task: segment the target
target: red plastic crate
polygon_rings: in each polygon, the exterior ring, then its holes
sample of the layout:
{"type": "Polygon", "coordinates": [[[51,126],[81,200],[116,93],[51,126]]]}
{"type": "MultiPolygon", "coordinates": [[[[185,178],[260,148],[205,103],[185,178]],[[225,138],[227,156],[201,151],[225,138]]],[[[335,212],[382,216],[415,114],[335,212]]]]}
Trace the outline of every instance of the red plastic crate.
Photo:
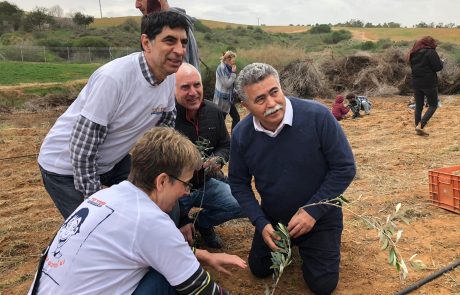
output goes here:
{"type": "Polygon", "coordinates": [[[440,207],[460,214],[460,175],[454,175],[453,173],[460,170],[460,166],[455,166],[451,167],[441,168],[428,171],[429,181],[429,187],[430,199],[433,204],[440,207]]]}

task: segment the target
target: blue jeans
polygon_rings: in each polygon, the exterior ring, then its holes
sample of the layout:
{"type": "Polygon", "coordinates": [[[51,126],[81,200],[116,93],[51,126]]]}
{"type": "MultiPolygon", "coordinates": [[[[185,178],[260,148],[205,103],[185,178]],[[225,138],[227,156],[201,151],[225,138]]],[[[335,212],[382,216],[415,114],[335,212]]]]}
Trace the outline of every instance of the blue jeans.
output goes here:
{"type": "Polygon", "coordinates": [[[142,278],[137,287],[133,293],[133,295],[176,295],[178,294],[175,289],[171,286],[164,276],[152,268],[150,268],[146,275],[142,278]]]}
{"type": "MultiPolygon", "coordinates": [[[[331,294],[338,284],[339,273],[341,237],[343,226],[343,218],[341,209],[332,209],[332,211],[321,217],[310,232],[292,240],[292,244],[298,247],[302,263],[301,268],[304,279],[311,291],[318,295],[327,295],[331,294]]],[[[248,259],[248,264],[252,273],[257,277],[263,278],[273,274],[273,269],[270,268],[272,264],[271,257],[271,250],[266,244],[260,232],[256,229],[255,231],[248,259]]]]}
{"type": "MultiPolygon", "coordinates": [[[[83,194],[75,189],[74,182],[74,177],[71,175],[62,175],[47,171],[40,166],[39,166],[45,188],[63,217],[66,219],[84,200],[83,194]]],[[[131,166],[131,156],[128,154],[118,163],[109,171],[101,175],[100,176],[100,180],[103,185],[108,186],[119,183],[127,179],[131,166]]]]}
{"type": "Polygon", "coordinates": [[[244,217],[238,203],[231,193],[230,187],[227,183],[211,178],[206,181],[203,187],[179,199],[181,215],[188,214],[188,213],[192,207],[199,207],[203,208],[198,215],[196,223],[199,226],[203,228],[210,228],[232,219],[244,217]]]}

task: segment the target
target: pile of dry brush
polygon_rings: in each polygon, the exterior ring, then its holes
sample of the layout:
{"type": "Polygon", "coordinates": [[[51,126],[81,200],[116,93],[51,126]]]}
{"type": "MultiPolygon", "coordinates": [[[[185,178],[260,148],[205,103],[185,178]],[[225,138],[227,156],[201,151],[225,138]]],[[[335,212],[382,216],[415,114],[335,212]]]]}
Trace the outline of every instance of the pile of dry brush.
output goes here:
{"type": "MultiPolygon", "coordinates": [[[[374,96],[407,95],[412,94],[410,66],[406,63],[404,53],[396,48],[377,55],[371,55],[367,53],[360,53],[338,59],[331,59],[318,65],[312,60],[297,61],[286,66],[280,73],[280,79],[286,94],[305,98],[314,97],[333,97],[337,94],[351,92],[363,95],[374,96]]],[[[460,94],[460,66],[448,62],[444,64],[444,69],[438,74],[439,80],[439,93],[444,94],[460,94]]]]}

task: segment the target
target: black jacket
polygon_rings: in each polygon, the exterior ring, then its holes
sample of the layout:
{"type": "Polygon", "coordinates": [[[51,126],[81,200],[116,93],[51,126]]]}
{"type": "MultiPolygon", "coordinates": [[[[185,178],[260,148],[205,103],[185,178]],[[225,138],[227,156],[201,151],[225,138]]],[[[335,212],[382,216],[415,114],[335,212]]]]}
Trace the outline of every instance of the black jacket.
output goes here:
{"type": "Polygon", "coordinates": [[[426,89],[433,88],[437,87],[438,82],[436,72],[442,70],[443,64],[438,55],[435,49],[427,48],[423,48],[416,52],[411,55],[410,61],[412,72],[412,82],[413,88],[418,89],[426,89]]]}
{"type": "MultiPolygon", "coordinates": [[[[230,149],[230,139],[228,131],[225,124],[225,120],[223,114],[214,103],[206,100],[204,100],[198,112],[197,118],[197,122],[192,122],[186,119],[186,109],[176,102],[177,115],[174,128],[189,138],[192,142],[196,143],[199,138],[203,138],[209,140],[210,142],[208,146],[210,149],[206,151],[207,157],[218,156],[228,162],[230,149]]],[[[203,185],[204,177],[204,173],[203,169],[193,176],[192,183],[196,189],[203,185]]],[[[212,172],[206,175],[206,179],[212,178],[222,179],[223,175],[222,173],[212,173],[212,172]]]]}

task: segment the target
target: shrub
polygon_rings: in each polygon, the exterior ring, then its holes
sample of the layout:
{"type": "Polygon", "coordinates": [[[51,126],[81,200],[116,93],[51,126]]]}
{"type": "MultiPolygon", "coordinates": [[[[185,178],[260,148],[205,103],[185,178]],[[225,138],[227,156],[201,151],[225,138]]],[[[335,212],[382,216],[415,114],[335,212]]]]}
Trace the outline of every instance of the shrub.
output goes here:
{"type": "Polygon", "coordinates": [[[73,45],[71,44],[72,43],[67,41],[67,42],[60,38],[45,38],[47,39],[42,39],[38,41],[38,45],[42,46],[51,47],[65,47],[73,45]]]}
{"type": "Polygon", "coordinates": [[[457,49],[457,46],[455,44],[447,42],[443,43],[442,43],[438,46],[441,48],[449,52],[453,51],[457,49]]]}
{"type": "Polygon", "coordinates": [[[201,21],[197,20],[194,24],[194,28],[196,31],[204,33],[211,32],[211,29],[202,23],[201,21]]]}
{"type": "Polygon", "coordinates": [[[312,34],[329,33],[331,32],[331,27],[329,25],[325,24],[320,24],[312,27],[309,31],[312,34]]]}
{"type": "Polygon", "coordinates": [[[371,50],[375,48],[376,46],[376,44],[374,42],[370,41],[366,41],[361,44],[361,49],[364,50],[371,50]]]}
{"type": "Polygon", "coordinates": [[[5,33],[0,36],[0,45],[6,45],[4,46],[13,45],[17,45],[22,43],[23,42],[23,38],[18,34],[16,33],[5,33]]]}
{"type": "Polygon", "coordinates": [[[352,35],[350,31],[344,30],[340,30],[338,31],[334,31],[328,35],[324,38],[324,42],[328,44],[336,44],[340,42],[340,41],[347,40],[351,39],[352,35]]]}
{"type": "Polygon", "coordinates": [[[392,41],[389,39],[379,39],[376,44],[376,47],[383,49],[387,49],[391,47],[393,45],[393,41],[392,41]]]}
{"type": "Polygon", "coordinates": [[[106,40],[101,37],[91,36],[85,36],[87,37],[82,37],[74,41],[73,44],[74,47],[109,47],[110,45],[106,40]]]}
{"type": "Polygon", "coordinates": [[[133,18],[128,18],[121,26],[121,28],[125,31],[130,32],[134,32],[139,31],[140,27],[140,25],[138,21],[137,21],[133,18]]]}
{"type": "Polygon", "coordinates": [[[211,32],[207,32],[209,33],[205,33],[204,38],[205,40],[210,41],[213,39],[213,36],[211,32]]]}

